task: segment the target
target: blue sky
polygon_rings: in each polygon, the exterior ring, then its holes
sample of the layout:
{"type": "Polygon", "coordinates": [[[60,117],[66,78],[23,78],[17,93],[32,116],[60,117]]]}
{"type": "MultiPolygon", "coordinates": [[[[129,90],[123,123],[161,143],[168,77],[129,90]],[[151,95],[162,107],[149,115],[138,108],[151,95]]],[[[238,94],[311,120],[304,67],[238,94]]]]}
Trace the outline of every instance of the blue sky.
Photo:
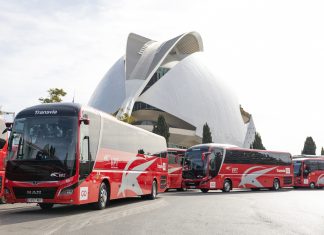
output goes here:
{"type": "Polygon", "coordinates": [[[215,73],[229,85],[236,94],[243,107],[253,115],[257,129],[261,134],[265,146],[269,149],[290,151],[294,154],[300,153],[307,135],[313,137],[319,149],[324,145],[323,105],[324,51],[324,32],[323,28],[324,16],[324,3],[320,1],[196,1],[189,0],[171,1],[126,0],[96,1],[10,1],[0,0],[0,79],[1,83],[0,104],[3,110],[16,111],[38,103],[38,97],[46,97],[48,88],[57,87],[62,88],[68,92],[65,101],[71,101],[74,93],[77,102],[86,104],[97,84],[113,63],[125,53],[127,35],[132,32],[160,41],[167,40],[188,31],[196,31],[200,33],[204,42],[205,55],[215,69],[215,73]]]}

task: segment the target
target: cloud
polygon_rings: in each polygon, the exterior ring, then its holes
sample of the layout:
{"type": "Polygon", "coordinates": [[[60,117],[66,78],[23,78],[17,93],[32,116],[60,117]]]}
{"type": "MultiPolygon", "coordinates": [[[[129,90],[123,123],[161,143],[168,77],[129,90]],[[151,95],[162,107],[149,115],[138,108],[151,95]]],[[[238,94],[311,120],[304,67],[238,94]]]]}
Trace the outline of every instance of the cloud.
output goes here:
{"type": "Polygon", "coordinates": [[[324,74],[322,67],[324,60],[324,32],[321,25],[324,20],[322,1],[308,3],[301,1],[193,1],[189,0],[173,1],[150,1],[146,0],[132,1],[125,0],[103,1],[7,1],[1,0],[0,5],[0,104],[5,110],[16,111],[38,103],[38,98],[46,96],[49,88],[56,87],[65,89],[68,93],[65,101],[71,101],[74,93],[78,102],[87,103],[95,87],[113,63],[125,53],[127,36],[131,31],[159,41],[166,40],[188,31],[196,30],[202,35],[206,56],[213,65],[218,76],[225,80],[236,94],[244,108],[253,114],[257,129],[261,134],[265,146],[271,149],[287,150],[298,154],[306,137],[311,134],[319,147],[324,145],[324,126],[318,118],[324,115],[322,107],[322,81],[324,74]]]}

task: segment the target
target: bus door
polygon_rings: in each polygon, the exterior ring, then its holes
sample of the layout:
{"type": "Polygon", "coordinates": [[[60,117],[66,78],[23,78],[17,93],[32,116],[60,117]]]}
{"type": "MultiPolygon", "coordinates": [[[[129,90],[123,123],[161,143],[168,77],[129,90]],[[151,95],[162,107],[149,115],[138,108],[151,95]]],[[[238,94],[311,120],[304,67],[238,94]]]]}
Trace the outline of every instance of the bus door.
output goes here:
{"type": "Polygon", "coordinates": [[[310,162],[308,161],[304,161],[303,164],[303,168],[302,166],[303,172],[302,170],[303,180],[303,184],[304,184],[308,185],[309,183],[309,176],[311,171],[310,166],[310,162]]]}
{"type": "Polygon", "coordinates": [[[98,190],[96,190],[96,184],[93,184],[92,181],[91,177],[89,177],[92,170],[91,163],[92,158],[90,148],[90,138],[89,133],[90,123],[89,119],[86,118],[88,117],[83,117],[81,121],[80,128],[80,145],[79,174],[79,185],[80,183],[79,199],[81,204],[83,200],[84,201],[93,200],[97,200],[97,194],[98,190]]]}
{"type": "Polygon", "coordinates": [[[302,161],[296,161],[293,163],[294,167],[294,171],[295,183],[298,184],[302,183],[302,180],[304,179],[301,179],[303,174],[302,171],[303,173],[303,165],[302,161]]]}
{"type": "Polygon", "coordinates": [[[6,130],[4,125],[2,126],[0,125],[1,126],[0,131],[0,204],[1,202],[1,198],[3,194],[4,184],[4,178],[5,174],[4,170],[5,166],[5,159],[7,151],[7,134],[5,130],[6,130]]]}
{"type": "Polygon", "coordinates": [[[168,157],[167,159],[168,153],[166,152],[162,152],[159,157],[160,165],[160,169],[161,173],[160,178],[160,189],[162,190],[166,190],[168,185],[168,157]]]}

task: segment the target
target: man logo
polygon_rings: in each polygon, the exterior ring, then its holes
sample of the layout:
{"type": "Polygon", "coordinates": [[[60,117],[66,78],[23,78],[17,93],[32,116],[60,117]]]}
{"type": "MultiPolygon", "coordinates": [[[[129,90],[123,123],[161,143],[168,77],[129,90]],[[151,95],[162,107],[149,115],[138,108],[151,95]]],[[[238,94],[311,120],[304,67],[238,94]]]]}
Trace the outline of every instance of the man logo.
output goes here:
{"type": "Polygon", "coordinates": [[[66,175],[65,173],[58,172],[54,172],[52,173],[51,173],[50,177],[64,178],[66,175]]]}

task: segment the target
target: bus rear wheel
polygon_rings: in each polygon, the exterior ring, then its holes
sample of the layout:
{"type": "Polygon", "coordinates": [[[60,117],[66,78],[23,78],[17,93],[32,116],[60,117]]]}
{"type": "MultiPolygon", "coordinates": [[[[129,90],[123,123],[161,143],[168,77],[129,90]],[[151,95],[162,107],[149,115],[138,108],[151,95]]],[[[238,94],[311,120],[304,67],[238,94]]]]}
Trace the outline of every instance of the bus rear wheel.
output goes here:
{"type": "Polygon", "coordinates": [[[311,182],[309,186],[311,190],[312,189],[315,189],[315,183],[313,182],[311,182]]]}
{"type": "Polygon", "coordinates": [[[40,203],[38,204],[42,210],[49,210],[53,208],[54,204],[52,203],[40,203]]]}
{"type": "Polygon", "coordinates": [[[224,181],[224,182],[222,191],[225,192],[230,192],[232,185],[231,186],[231,181],[227,179],[224,181]]]}
{"type": "Polygon", "coordinates": [[[273,185],[272,189],[276,191],[278,191],[280,188],[280,183],[278,179],[274,179],[273,184],[273,185]]]}
{"type": "Polygon", "coordinates": [[[157,195],[157,184],[156,180],[153,180],[152,185],[151,194],[147,195],[147,199],[152,200],[156,199],[157,195]]]}
{"type": "Polygon", "coordinates": [[[95,209],[100,210],[105,209],[109,201],[109,195],[107,187],[108,186],[104,183],[106,182],[102,182],[99,189],[98,201],[93,204],[95,209]]]}

